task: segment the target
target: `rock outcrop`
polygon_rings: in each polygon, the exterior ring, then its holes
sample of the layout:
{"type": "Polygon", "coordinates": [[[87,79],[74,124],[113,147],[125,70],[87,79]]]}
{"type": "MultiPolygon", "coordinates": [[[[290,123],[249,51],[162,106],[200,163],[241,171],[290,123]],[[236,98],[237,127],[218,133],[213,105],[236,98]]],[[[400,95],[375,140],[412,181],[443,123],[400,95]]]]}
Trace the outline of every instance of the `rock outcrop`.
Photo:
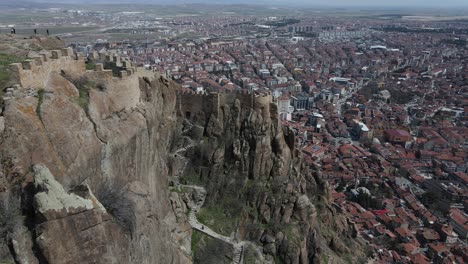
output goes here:
{"type": "Polygon", "coordinates": [[[120,263],[129,262],[128,245],[129,239],[125,238],[118,225],[112,221],[111,217],[95,197],[86,185],[80,186],[80,195],[73,193],[67,193],[55,179],[46,167],[42,165],[34,165],[34,185],[38,191],[34,196],[34,208],[39,222],[36,228],[36,241],[38,248],[45,259],[50,263],[120,263]],[[73,230],[72,234],[68,233],[73,230]]]}
{"type": "MultiPolygon", "coordinates": [[[[281,263],[320,263],[324,261],[332,263],[344,262],[344,258],[357,262],[362,262],[367,258],[362,252],[363,245],[355,242],[351,226],[347,224],[346,219],[337,213],[330,203],[329,188],[319,173],[310,171],[301,160],[301,156],[288,146],[276,114],[276,105],[272,103],[261,107],[246,107],[239,99],[233,102],[221,105],[219,114],[199,112],[196,116],[192,114],[185,127],[185,136],[198,135],[194,130],[204,129],[201,137],[192,137],[192,146],[187,152],[187,157],[192,157],[185,172],[181,178],[182,182],[203,184],[207,189],[206,207],[202,211],[204,218],[211,217],[205,223],[221,232],[230,233],[239,239],[252,241],[261,246],[271,261],[275,260],[281,263]],[[356,254],[349,255],[352,249],[356,254]]],[[[205,245],[200,245],[202,252],[210,252],[205,245]]]]}
{"type": "MultiPolygon", "coordinates": [[[[181,203],[179,196],[169,192],[168,154],[178,122],[175,114],[176,86],[154,72],[142,70],[135,71],[131,76],[113,77],[112,73],[88,71],[72,72],[74,68],[64,64],[67,70],[62,72],[55,70],[61,65],[53,65],[47,73],[40,71],[44,86],[25,87],[15,86],[8,94],[0,115],[5,126],[0,136],[0,159],[2,164],[0,178],[0,189],[7,192],[17,186],[21,187],[22,214],[23,220],[17,224],[29,232],[9,232],[7,243],[30,239],[33,256],[41,263],[191,263],[190,248],[191,230],[185,213],[186,207],[175,208],[181,203]],[[50,171],[57,183],[46,187],[64,187],[59,193],[43,192],[44,183],[37,171],[50,171]],[[81,198],[76,190],[87,184],[97,200],[81,198]],[[95,207],[98,199],[105,207],[107,214],[95,207]],[[39,170],[35,164],[42,164],[39,170]]],[[[8,247],[16,259],[21,259],[26,252],[17,247],[8,247]]],[[[43,63],[57,63],[60,58],[50,58],[43,63]]],[[[44,57],[50,56],[46,50],[44,57]]],[[[45,67],[38,64],[32,67],[45,67]]]]}
{"type": "MultiPolygon", "coordinates": [[[[20,263],[142,263],[192,263],[210,259],[214,262],[231,258],[232,250],[207,239],[194,248],[191,244],[192,231],[188,222],[187,194],[170,190],[170,184],[182,181],[204,185],[207,191],[205,213],[209,216],[213,207],[221,219],[207,219],[224,235],[256,243],[251,256],[266,254],[269,262],[275,259],[283,263],[319,263],[325,258],[338,264],[348,257],[355,262],[362,256],[361,246],[354,241],[352,229],[330,204],[327,184],[317,172],[311,172],[301,161],[300,155],[286,143],[277,115],[276,105],[271,102],[271,97],[253,94],[211,95],[205,105],[203,96],[193,99],[204,105],[192,103],[182,104],[177,85],[157,73],[131,67],[126,62],[117,77],[98,64],[95,71],[86,71],[81,57],[72,58],[68,50],[41,53],[40,57],[28,62],[26,69],[16,63],[16,79],[26,75],[27,80],[9,88],[0,117],[0,199],[9,195],[21,202],[21,209],[10,210],[9,215],[16,215],[18,220],[0,232],[7,246],[0,247],[0,255],[20,263]],[[11,195],[17,188],[19,196],[11,195]],[[59,71],[62,61],[67,64],[59,71]],[[37,82],[34,74],[41,75],[37,82]]],[[[42,42],[56,45],[55,41],[33,40],[35,44],[42,42]]],[[[191,100],[191,95],[185,95],[183,100],[191,100]]]]}

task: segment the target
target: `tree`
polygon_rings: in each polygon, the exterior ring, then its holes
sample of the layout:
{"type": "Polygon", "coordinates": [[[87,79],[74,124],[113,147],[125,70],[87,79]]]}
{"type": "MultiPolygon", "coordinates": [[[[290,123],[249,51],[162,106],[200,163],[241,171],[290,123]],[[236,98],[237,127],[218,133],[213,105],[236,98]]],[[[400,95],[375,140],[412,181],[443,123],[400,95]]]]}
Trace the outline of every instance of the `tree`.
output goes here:
{"type": "Polygon", "coordinates": [[[427,191],[429,192],[425,192],[421,197],[421,199],[424,203],[429,204],[433,204],[438,201],[442,198],[440,194],[437,192],[431,191],[427,191]]]}
{"type": "Polygon", "coordinates": [[[363,207],[366,208],[379,209],[378,201],[369,194],[361,190],[359,190],[359,192],[355,200],[358,203],[363,207]]]}
{"type": "Polygon", "coordinates": [[[346,182],[342,179],[341,179],[336,189],[334,189],[338,192],[342,192],[346,187],[346,182]]]}

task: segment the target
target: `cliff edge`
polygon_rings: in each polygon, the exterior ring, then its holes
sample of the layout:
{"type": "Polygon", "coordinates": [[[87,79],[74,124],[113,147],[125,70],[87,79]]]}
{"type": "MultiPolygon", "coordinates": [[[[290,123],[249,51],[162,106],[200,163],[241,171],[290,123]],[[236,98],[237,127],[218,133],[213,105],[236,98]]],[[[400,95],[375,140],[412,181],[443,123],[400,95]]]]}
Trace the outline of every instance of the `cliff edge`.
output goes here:
{"type": "Polygon", "coordinates": [[[0,46],[0,53],[17,54],[21,60],[8,62],[8,80],[4,82],[0,115],[0,249],[0,260],[18,263],[225,263],[241,260],[245,263],[357,263],[366,261],[365,248],[358,240],[352,226],[330,203],[329,188],[318,171],[310,171],[279,124],[276,107],[269,93],[226,93],[200,94],[186,93],[176,84],[156,72],[136,67],[129,61],[112,54],[91,54],[94,66],[91,70],[85,58],[58,44],[60,40],[34,39],[18,39],[19,46],[11,38],[6,46],[0,46]],[[233,255],[231,246],[193,231],[188,217],[195,215],[201,223],[233,241],[242,241],[233,255]],[[198,212],[191,212],[197,196],[183,185],[206,190],[204,203],[198,212]]]}
{"type": "Polygon", "coordinates": [[[4,90],[0,120],[2,124],[0,132],[0,181],[2,240],[2,257],[18,263],[191,263],[190,250],[191,229],[186,219],[184,203],[179,201],[178,195],[169,193],[167,158],[177,121],[175,113],[176,93],[175,85],[156,73],[129,66],[117,75],[97,63],[96,70],[86,70],[84,59],[65,47],[53,50],[39,50],[29,55],[29,59],[10,65],[10,86],[4,90]],[[61,193],[52,192],[39,183],[44,171],[61,193]],[[72,206],[60,199],[66,196],[76,198],[79,205],[72,206]],[[87,198],[88,188],[95,198],[87,198]]]}

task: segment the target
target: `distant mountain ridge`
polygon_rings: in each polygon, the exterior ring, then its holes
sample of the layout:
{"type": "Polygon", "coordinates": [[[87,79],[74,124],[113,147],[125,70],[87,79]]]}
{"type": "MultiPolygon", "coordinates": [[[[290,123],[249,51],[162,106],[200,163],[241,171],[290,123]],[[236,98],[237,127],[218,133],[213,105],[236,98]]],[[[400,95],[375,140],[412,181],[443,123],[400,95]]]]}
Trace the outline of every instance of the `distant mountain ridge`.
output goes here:
{"type": "MultiPolygon", "coordinates": [[[[261,4],[272,3],[276,2],[281,3],[278,1],[263,1],[265,0],[256,1],[253,3],[251,1],[239,0],[234,1],[230,0],[175,0],[170,2],[162,0],[122,0],[118,1],[108,0],[79,0],[81,1],[73,0],[64,0],[57,2],[53,0],[24,0],[20,2],[35,4],[39,3],[42,4],[149,4],[160,5],[195,4],[220,4],[225,5],[238,4],[261,4]]],[[[18,1],[10,0],[6,0],[7,3],[15,4],[18,1]]]]}
{"type": "Polygon", "coordinates": [[[26,0],[3,0],[1,1],[0,2],[0,8],[23,8],[40,7],[42,6],[43,8],[44,4],[42,3],[38,3],[26,0]]]}

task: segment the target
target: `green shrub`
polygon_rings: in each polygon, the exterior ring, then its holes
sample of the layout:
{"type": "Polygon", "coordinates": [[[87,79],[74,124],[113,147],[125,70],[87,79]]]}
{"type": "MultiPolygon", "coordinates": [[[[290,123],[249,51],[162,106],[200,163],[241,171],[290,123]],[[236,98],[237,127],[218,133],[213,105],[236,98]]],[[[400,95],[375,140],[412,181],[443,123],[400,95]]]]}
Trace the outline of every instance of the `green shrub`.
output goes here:
{"type": "Polygon", "coordinates": [[[348,253],[344,255],[343,258],[346,262],[347,263],[351,264],[353,263],[353,259],[351,255],[348,253]]]}
{"type": "Polygon", "coordinates": [[[3,104],[1,99],[3,96],[3,92],[5,88],[9,85],[10,80],[9,65],[12,63],[20,62],[25,58],[9,54],[0,53],[0,108],[3,104]]]}
{"type": "Polygon", "coordinates": [[[326,264],[328,264],[328,255],[324,254],[322,254],[321,261],[321,263],[326,264]]]}
{"type": "Polygon", "coordinates": [[[191,250],[193,255],[198,249],[199,247],[199,244],[203,236],[204,235],[200,232],[194,229],[193,229],[192,233],[191,242],[191,250]]]}
{"type": "Polygon", "coordinates": [[[244,249],[245,249],[244,254],[244,264],[255,264],[257,259],[256,257],[255,250],[251,245],[247,245],[244,249]]]}
{"type": "Polygon", "coordinates": [[[10,75],[9,72],[9,65],[12,63],[20,62],[25,58],[9,54],[0,53],[0,90],[3,90],[8,83],[10,75]]]}
{"type": "Polygon", "coordinates": [[[88,60],[85,64],[86,70],[95,70],[95,68],[96,66],[94,62],[88,60]]]}
{"type": "Polygon", "coordinates": [[[89,106],[89,92],[92,88],[96,86],[96,84],[86,78],[83,77],[76,80],[72,80],[72,82],[78,90],[79,91],[79,95],[76,99],[76,103],[88,114],[89,106]]]}
{"type": "Polygon", "coordinates": [[[236,231],[239,220],[240,214],[241,209],[242,211],[242,206],[239,202],[239,200],[232,196],[227,194],[225,194],[222,198],[214,203],[202,208],[197,215],[197,219],[203,224],[212,228],[216,232],[226,236],[229,236],[232,232],[236,231]]]}
{"type": "Polygon", "coordinates": [[[16,263],[12,260],[6,259],[0,259],[0,264],[14,264],[16,263]]]}
{"type": "Polygon", "coordinates": [[[202,186],[204,185],[200,175],[195,171],[193,169],[192,171],[188,173],[181,178],[181,182],[184,184],[191,185],[195,185],[202,186]]]}
{"type": "Polygon", "coordinates": [[[288,240],[289,241],[295,244],[299,244],[301,239],[301,237],[295,231],[295,226],[291,224],[286,224],[283,229],[283,233],[284,233],[288,240]]]}

